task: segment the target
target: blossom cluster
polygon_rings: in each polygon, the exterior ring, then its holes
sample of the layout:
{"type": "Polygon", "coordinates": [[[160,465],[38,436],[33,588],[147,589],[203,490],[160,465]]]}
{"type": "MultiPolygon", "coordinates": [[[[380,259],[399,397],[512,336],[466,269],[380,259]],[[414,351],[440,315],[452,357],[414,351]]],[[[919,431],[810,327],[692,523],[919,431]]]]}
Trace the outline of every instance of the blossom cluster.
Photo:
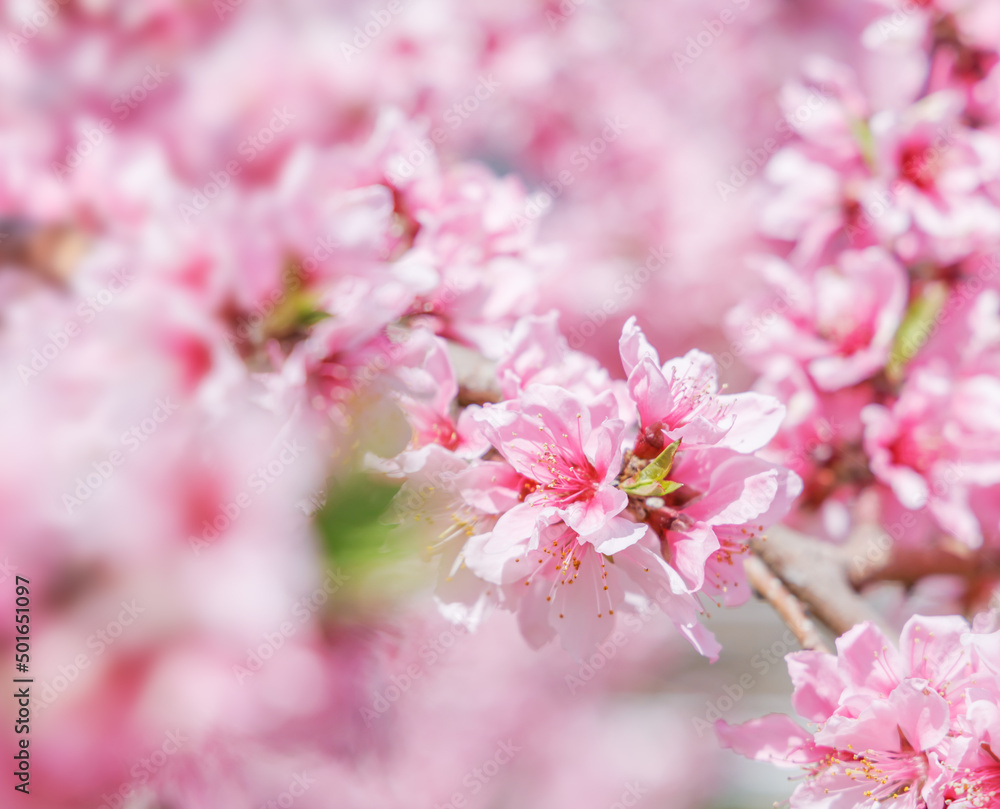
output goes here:
{"type": "Polygon", "coordinates": [[[582,658],[613,632],[616,612],[655,601],[702,654],[716,658],[719,646],[699,622],[699,593],[727,606],[742,603],[749,595],[741,559],[750,539],[784,516],[802,488],[797,475],[754,454],[773,437],[785,413],[776,399],[756,393],[721,394],[713,357],[697,350],[662,364],[633,317],[625,325],[619,345],[626,381],[614,380],[592,359],[570,349],[557,328],[557,312],[519,320],[496,367],[500,388],[496,401],[464,407],[456,419],[449,414],[458,389],[442,343],[428,345],[424,369],[430,400],[399,397],[414,426],[410,448],[395,461],[407,479],[397,499],[396,520],[424,528],[428,551],[442,556],[438,598],[447,614],[475,624],[489,605],[516,612],[524,635],[536,647],[558,635],[566,648],[582,658]]]}
{"type": "MultiPolygon", "coordinates": [[[[285,794],[298,767],[297,806],[327,806],[333,794],[361,807],[445,803],[493,751],[495,732],[536,739],[508,772],[464,797],[485,806],[519,777],[531,782],[519,805],[573,805],[601,793],[613,805],[628,779],[689,806],[701,788],[656,761],[691,757],[682,717],[667,713],[645,747],[657,760],[596,764],[638,739],[632,723],[606,723],[614,683],[566,695],[564,661],[527,656],[501,614],[480,627],[467,655],[446,659],[465,634],[429,619],[394,587],[371,583],[327,548],[319,523],[367,465],[363,494],[387,477],[408,490],[438,465],[469,477],[468,500],[447,510],[483,530],[444,545],[439,602],[446,616],[469,626],[490,605],[516,611],[521,633],[537,646],[557,633],[580,656],[609,633],[617,614],[659,604],[707,655],[718,649],[700,623],[699,593],[732,603],[747,596],[738,558],[748,536],[781,517],[795,494],[795,477],[755,456],[780,422],[780,406],[765,397],[718,395],[710,358],[698,352],[663,366],[633,325],[624,341],[630,382],[614,381],[590,356],[615,343],[625,314],[649,301],[637,291],[692,286],[657,258],[655,271],[624,275],[675,242],[664,199],[647,191],[651,171],[666,181],[676,157],[662,142],[684,140],[658,106],[662,85],[631,47],[656,5],[628,13],[614,39],[599,43],[587,34],[605,12],[585,7],[554,29],[537,3],[412,3],[402,13],[359,18],[355,3],[44,3],[25,17],[22,3],[4,6],[1,62],[0,271],[0,403],[0,531],[4,569],[30,578],[33,590],[33,793],[46,806],[163,804],[182,807],[263,805],[285,794]],[[595,107],[586,67],[600,61],[603,73],[644,99],[646,140],[611,93],[595,107]],[[548,311],[554,304],[586,340],[587,354],[567,350],[548,311]],[[614,325],[589,315],[621,274],[626,279],[614,325]],[[566,218],[541,239],[544,206],[531,189],[547,189],[566,218]],[[494,382],[471,382],[455,370],[463,356],[497,369],[494,382]],[[536,765],[573,759],[588,773],[569,785],[536,765]],[[513,421],[554,433],[553,449],[518,442],[513,421]],[[549,86],[537,80],[552,52],[570,67],[549,86]],[[441,754],[432,769],[422,755],[431,724],[441,754]],[[565,299],[567,280],[583,277],[580,300],[565,299]],[[576,99],[552,116],[552,98],[576,99]],[[360,49],[346,60],[340,41],[360,49]],[[467,676],[477,685],[453,696],[467,676]]],[[[705,320],[686,307],[671,321],[645,316],[658,345],[678,349],[705,320]]],[[[643,640],[635,639],[615,662],[641,673],[643,640]]],[[[690,253],[714,248],[712,239],[691,239],[690,253]]],[[[376,541],[360,553],[381,559],[376,541]]]]}
{"type": "Polygon", "coordinates": [[[904,625],[898,647],[871,623],[859,624],[837,640],[837,654],[807,651],[790,654],[786,658],[794,689],[792,700],[796,712],[814,728],[808,731],[784,714],[774,714],[733,727],[720,719],[717,725],[720,741],[738,753],[780,766],[803,768],[805,776],[791,797],[791,808],[822,806],[865,809],[887,805],[934,809],[947,806],[965,809],[995,806],[1000,797],[1000,760],[991,745],[1000,741],[1000,632],[976,635],[960,616],[930,617],[916,615],[904,625]]]}
{"type": "Polygon", "coordinates": [[[1000,345],[996,323],[1000,322],[1000,133],[996,101],[999,19],[992,2],[926,2],[875,18],[861,35],[865,46],[904,65],[890,94],[878,95],[848,66],[820,56],[808,61],[803,81],[787,86],[782,101],[790,109],[814,92],[824,99],[818,113],[796,127],[796,139],[773,155],[764,172],[770,189],[762,209],[760,229],[774,249],[757,263],[766,288],[731,311],[728,320],[734,351],[761,374],[756,387],[779,397],[790,408],[772,456],[800,472],[806,484],[798,522],[831,539],[844,540],[859,521],[875,519],[889,527],[903,520],[910,530],[891,534],[910,547],[948,536],[967,549],[998,548],[1000,528],[995,504],[1000,487],[1000,345]]]}
{"type": "MultiPolygon", "coordinates": [[[[867,521],[905,523],[899,545],[1000,551],[1000,13],[994,0],[844,3],[476,0],[215,0],[211,1],[49,0],[0,8],[0,455],[0,576],[24,575],[32,584],[33,791],[43,806],[241,807],[287,801],[308,807],[612,805],[647,790],[674,806],[694,806],[711,787],[689,773],[713,765],[712,752],[685,733],[684,710],[649,710],[658,726],[638,726],[615,698],[650,689],[649,671],[669,672],[689,649],[715,661],[721,648],[704,621],[707,606],[737,607],[751,595],[743,563],[752,541],[782,520],[838,541],[867,521]],[[660,611],[670,620],[665,635],[646,621],[660,611]]],[[[869,624],[841,638],[839,658],[807,652],[790,657],[798,708],[817,733],[775,719],[720,733],[736,749],[808,767],[794,802],[843,807],[896,798],[918,807],[991,805],[999,778],[992,749],[1000,668],[994,636],[970,634],[958,618],[914,618],[898,652],[869,624]]],[[[964,608],[989,598],[993,566],[958,596],[964,608]]],[[[14,646],[14,625],[3,625],[0,647],[14,646]]]]}

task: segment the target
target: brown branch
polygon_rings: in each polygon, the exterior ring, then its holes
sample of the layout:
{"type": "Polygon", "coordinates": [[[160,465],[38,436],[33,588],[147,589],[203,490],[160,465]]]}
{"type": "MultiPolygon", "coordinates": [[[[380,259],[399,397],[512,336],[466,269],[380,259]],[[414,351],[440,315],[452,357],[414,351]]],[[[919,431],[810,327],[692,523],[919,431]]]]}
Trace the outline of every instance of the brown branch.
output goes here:
{"type": "Polygon", "coordinates": [[[459,388],[457,396],[457,403],[459,408],[464,408],[470,405],[482,405],[488,403],[495,403],[501,401],[501,395],[499,391],[478,389],[462,385],[459,388]]]}
{"type": "Polygon", "coordinates": [[[815,624],[808,616],[801,602],[787,589],[783,583],[759,557],[749,554],[744,563],[748,581],[755,591],[763,598],[768,601],[796,637],[804,649],[827,652],[831,651],[815,624]]]}
{"type": "Polygon", "coordinates": [[[980,550],[974,551],[944,537],[931,545],[900,548],[897,544],[887,541],[884,533],[874,530],[869,532],[859,531],[846,549],[851,558],[849,571],[851,584],[858,590],[879,582],[898,582],[909,588],[929,575],[948,575],[961,577],[974,584],[983,580],[1000,580],[1000,558],[995,551],[980,550]]]}
{"type": "Polygon", "coordinates": [[[771,528],[766,537],[758,537],[751,541],[751,550],[770,571],[811,614],[838,636],[865,620],[881,623],[880,617],[855,589],[850,580],[848,558],[842,549],[836,545],[809,537],[782,526],[771,528]]]}
{"type": "Polygon", "coordinates": [[[89,247],[89,240],[83,232],[71,226],[59,224],[45,225],[18,219],[0,218],[0,264],[9,264],[37,274],[45,280],[61,287],[70,279],[76,266],[89,247]]]}
{"type": "Polygon", "coordinates": [[[459,407],[463,408],[473,404],[479,405],[500,401],[502,397],[496,374],[495,363],[488,360],[477,352],[449,340],[448,345],[449,356],[454,367],[459,385],[457,401],[459,407]]]}
{"type": "Polygon", "coordinates": [[[838,545],[809,537],[783,526],[771,528],[767,536],[750,541],[752,556],[747,565],[747,574],[752,584],[771,604],[805,647],[807,642],[802,635],[801,616],[811,616],[838,636],[864,620],[881,624],[880,616],[861,595],[865,588],[880,583],[896,583],[909,588],[928,576],[943,575],[961,577],[967,584],[964,605],[969,615],[988,603],[1000,578],[1000,553],[990,550],[973,551],[945,537],[926,547],[900,547],[886,532],[874,524],[857,528],[846,544],[838,545]],[[787,597],[768,582],[767,574],[773,575],[787,592],[787,597]],[[798,601],[797,605],[788,603],[789,598],[798,601]]]}
{"type": "Polygon", "coordinates": [[[949,537],[940,537],[933,544],[912,547],[899,545],[893,542],[887,533],[876,526],[868,526],[858,529],[844,550],[849,559],[849,576],[851,584],[859,591],[880,583],[896,583],[909,590],[925,577],[938,575],[956,577],[963,580],[965,586],[961,600],[965,614],[969,616],[989,606],[993,598],[1000,578],[1000,552],[991,548],[971,549],[949,537]]]}

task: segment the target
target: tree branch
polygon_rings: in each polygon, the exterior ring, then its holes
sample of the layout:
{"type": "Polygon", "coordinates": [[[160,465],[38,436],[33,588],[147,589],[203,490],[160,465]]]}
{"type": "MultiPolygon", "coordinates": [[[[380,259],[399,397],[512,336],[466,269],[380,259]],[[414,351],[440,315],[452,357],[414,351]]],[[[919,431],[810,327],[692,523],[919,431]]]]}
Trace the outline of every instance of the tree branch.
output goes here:
{"type": "Polygon", "coordinates": [[[879,582],[899,582],[909,588],[928,575],[949,575],[961,577],[972,583],[985,579],[995,580],[1000,578],[1000,559],[995,552],[981,550],[973,551],[955,542],[949,543],[943,539],[930,546],[901,548],[896,544],[878,544],[877,538],[859,538],[852,544],[856,551],[849,573],[852,585],[859,590],[879,582]]]}
{"type": "MultiPolygon", "coordinates": [[[[841,547],[809,537],[781,525],[769,530],[768,535],[756,538],[750,542],[752,552],[808,612],[838,636],[864,621],[881,622],[879,615],[861,596],[851,583],[848,559],[841,547]]],[[[788,622],[780,608],[779,613],[788,622]]],[[[795,626],[788,625],[795,632],[795,626]]]]}
{"type": "Polygon", "coordinates": [[[801,602],[787,589],[783,583],[760,558],[751,554],[744,561],[745,569],[749,583],[758,594],[768,601],[796,637],[803,648],[818,651],[829,652],[830,649],[822,637],[816,625],[808,616],[801,602]]]}

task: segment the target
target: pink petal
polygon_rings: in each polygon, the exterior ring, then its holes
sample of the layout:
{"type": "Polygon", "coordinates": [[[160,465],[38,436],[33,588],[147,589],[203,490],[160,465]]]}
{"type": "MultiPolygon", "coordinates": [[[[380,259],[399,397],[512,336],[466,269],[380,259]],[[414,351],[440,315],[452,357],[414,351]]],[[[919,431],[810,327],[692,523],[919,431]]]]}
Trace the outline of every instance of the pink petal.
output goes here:
{"type": "Polygon", "coordinates": [[[671,531],[669,535],[670,555],[670,563],[682,576],[692,591],[700,590],[704,584],[706,563],[711,555],[721,548],[718,537],[710,527],[704,524],[697,524],[687,531],[671,531]]]}
{"type": "Polygon", "coordinates": [[[636,316],[631,316],[623,326],[622,334],[619,341],[619,347],[622,363],[626,376],[629,376],[641,360],[648,358],[658,368],[660,364],[658,355],[655,349],[651,346],[637,323],[636,316]]]}
{"type": "Polygon", "coordinates": [[[748,758],[772,763],[781,766],[799,765],[819,760],[821,757],[814,748],[811,735],[785,714],[771,714],[734,726],[722,720],[716,722],[716,731],[721,745],[748,758]]]}
{"type": "Polygon", "coordinates": [[[820,652],[802,651],[786,655],[786,661],[790,677],[795,688],[792,698],[792,704],[799,715],[813,722],[824,722],[830,718],[838,708],[838,701],[844,687],[837,665],[837,658],[833,655],[820,652]]]}
{"type": "Polygon", "coordinates": [[[628,494],[612,486],[602,486],[589,499],[576,502],[567,507],[563,513],[563,518],[565,522],[585,539],[604,528],[608,521],[626,508],[628,504],[628,494]]]}
{"type": "Polygon", "coordinates": [[[718,396],[719,403],[733,420],[733,424],[719,445],[741,452],[753,452],[767,445],[776,434],[785,416],[785,408],[775,397],[749,392],[734,395],[718,396]]]}
{"type": "Polygon", "coordinates": [[[642,540],[650,531],[649,527],[642,523],[636,523],[622,517],[614,517],[606,522],[603,527],[586,538],[595,548],[599,552],[609,556],[620,552],[642,540]]]}
{"type": "Polygon", "coordinates": [[[838,667],[846,684],[873,690],[887,696],[898,684],[902,678],[903,668],[902,661],[898,652],[877,626],[870,622],[865,622],[852,628],[835,642],[838,653],[838,667]]]}

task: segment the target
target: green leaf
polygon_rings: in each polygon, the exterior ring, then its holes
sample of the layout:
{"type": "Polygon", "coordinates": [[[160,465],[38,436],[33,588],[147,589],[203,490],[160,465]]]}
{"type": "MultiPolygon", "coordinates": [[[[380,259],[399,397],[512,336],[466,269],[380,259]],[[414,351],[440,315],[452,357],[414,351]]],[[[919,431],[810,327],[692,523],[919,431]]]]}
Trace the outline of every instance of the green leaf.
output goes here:
{"type": "Polygon", "coordinates": [[[934,282],[926,285],[920,295],[911,302],[894,338],[886,373],[890,380],[897,382],[901,380],[906,365],[910,362],[934,331],[948,295],[948,286],[943,282],[934,282]]]}
{"type": "Polygon", "coordinates": [[[662,496],[678,489],[683,485],[666,479],[671,470],[675,455],[682,441],[677,440],[664,449],[661,453],[637,474],[624,481],[621,486],[622,490],[637,496],[662,496]]]}
{"type": "Polygon", "coordinates": [[[329,313],[321,310],[313,310],[301,313],[298,321],[298,325],[305,327],[311,326],[333,316],[329,313]]]}
{"type": "Polygon", "coordinates": [[[305,290],[298,290],[287,293],[267,318],[266,325],[266,333],[270,336],[283,337],[308,328],[332,315],[318,308],[318,301],[315,295],[305,290]]]}
{"type": "Polygon", "coordinates": [[[642,483],[623,485],[622,489],[628,493],[633,495],[645,497],[658,496],[664,496],[680,488],[684,484],[674,481],[658,481],[649,483],[642,483]]]}
{"type": "Polygon", "coordinates": [[[876,162],[876,156],[875,141],[867,121],[860,119],[853,119],[850,123],[850,129],[857,143],[863,158],[868,166],[874,171],[877,169],[876,162]]]}
{"type": "Polygon", "coordinates": [[[313,522],[322,545],[323,554],[328,562],[334,564],[346,573],[349,579],[356,580],[364,576],[367,572],[384,564],[404,558],[406,554],[391,528],[380,520],[400,487],[386,484],[359,474],[350,476],[330,486],[325,495],[325,501],[321,508],[313,514],[313,522]]]}
{"type": "Polygon", "coordinates": [[[648,480],[657,481],[664,480],[670,472],[675,455],[680,445],[681,441],[679,439],[667,447],[639,473],[639,481],[648,480]]]}

